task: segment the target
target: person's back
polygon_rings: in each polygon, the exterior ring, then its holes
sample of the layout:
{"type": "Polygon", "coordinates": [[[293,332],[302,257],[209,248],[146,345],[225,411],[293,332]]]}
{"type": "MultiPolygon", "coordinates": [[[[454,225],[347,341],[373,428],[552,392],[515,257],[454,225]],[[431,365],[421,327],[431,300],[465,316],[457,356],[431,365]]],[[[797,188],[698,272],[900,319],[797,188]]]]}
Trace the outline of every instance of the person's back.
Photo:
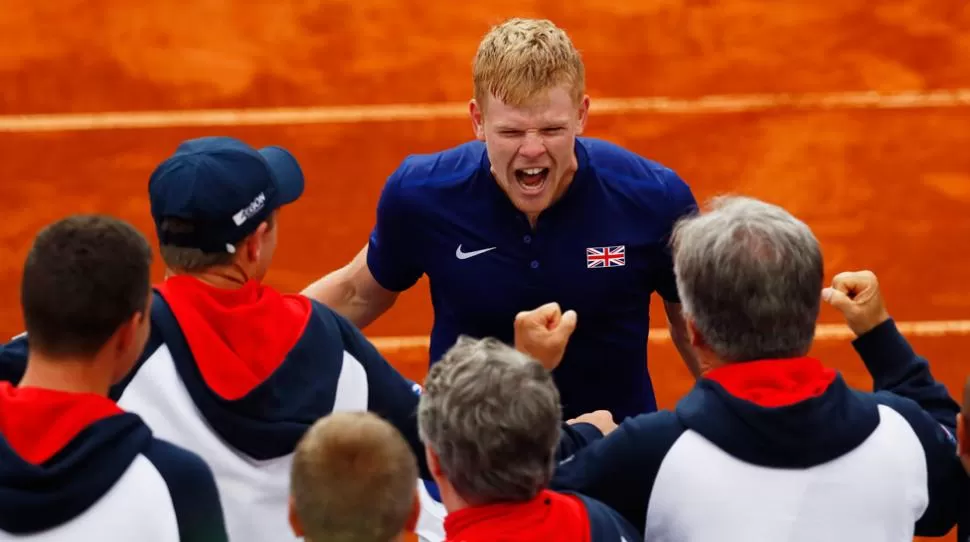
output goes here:
{"type": "Polygon", "coordinates": [[[47,541],[78,540],[168,542],[205,542],[227,540],[219,498],[210,469],[198,456],[153,436],[149,428],[134,414],[124,412],[110,400],[96,395],[35,388],[16,388],[6,383],[0,384],[0,540],[47,541]]]}
{"type": "MultiPolygon", "coordinates": [[[[153,172],[148,188],[162,256],[169,273],[154,290],[151,335],[136,368],[113,392],[122,408],[139,414],[158,435],[197,453],[210,464],[221,494],[230,538],[235,541],[295,540],[287,521],[289,479],[294,451],[302,435],[316,420],[334,411],[375,411],[405,429],[417,403],[417,387],[399,375],[354,326],[324,306],[303,296],[282,294],[262,283],[276,250],[280,208],[301,196],[304,181],[299,165],[289,152],[275,146],[257,150],[238,140],[218,137],[186,141],[153,172]]],[[[414,427],[409,438],[414,448],[421,446],[414,427]]]]}
{"type": "Polygon", "coordinates": [[[715,540],[784,540],[792,542],[822,540],[911,540],[916,523],[930,507],[930,490],[935,484],[927,471],[923,440],[932,440],[935,428],[914,402],[888,395],[874,396],[852,391],[839,376],[808,358],[759,368],[758,362],[712,370],[676,408],[679,428],[667,431],[659,440],[672,442],[652,482],[650,505],[645,518],[647,539],[660,541],[715,540]],[[698,506],[699,495],[711,506],[698,506]]]}
{"type": "MultiPolygon", "coordinates": [[[[941,385],[931,388],[936,395],[923,404],[889,390],[868,394],[850,389],[839,373],[809,356],[822,299],[823,261],[818,243],[808,227],[778,207],[746,198],[725,198],[707,214],[680,222],[673,237],[675,271],[694,345],[707,370],[700,381],[673,409],[628,420],[607,437],[560,465],[552,487],[585,492],[620,511],[631,523],[643,528],[646,540],[664,542],[747,541],[911,541],[915,535],[943,536],[954,524],[955,472],[960,472],[952,436],[956,409],[941,385]]],[[[933,382],[927,370],[891,327],[883,326],[858,339],[867,363],[896,365],[897,383],[913,379],[933,382]]]]}
{"type": "Polygon", "coordinates": [[[107,397],[110,386],[125,376],[143,348],[149,331],[149,272],[152,252],[143,238],[128,225],[106,217],[68,217],[48,227],[38,235],[25,264],[21,297],[31,349],[23,377],[16,388],[9,382],[0,383],[0,540],[78,540],[170,542],[227,541],[219,495],[209,468],[197,455],[155,437],[138,415],[124,412],[107,397]]]}
{"type": "Polygon", "coordinates": [[[224,501],[228,528],[233,540],[291,539],[286,513],[290,471],[297,442],[315,420],[333,411],[377,411],[405,427],[403,420],[414,408],[417,398],[412,385],[392,371],[355,329],[316,305],[302,313],[285,309],[299,306],[295,297],[281,295],[266,287],[250,284],[236,292],[219,292],[189,277],[175,276],[159,287],[152,308],[152,335],[139,368],[122,388],[117,389],[119,406],[138,414],[161,436],[196,452],[210,463],[224,501]],[[203,306],[221,296],[223,303],[209,306],[237,315],[208,321],[203,306]],[[288,331],[299,333],[289,341],[268,342],[288,331]],[[244,347],[261,338],[267,340],[260,350],[248,350],[244,347]],[[245,317],[249,309],[268,312],[265,316],[245,317]]]}
{"type": "MultiPolygon", "coordinates": [[[[149,194],[162,256],[168,270],[165,281],[156,287],[152,305],[152,332],[141,358],[126,380],[112,390],[122,408],[138,413],[158,435],[197,453],[210,464],[222,497],[230,539],[237,541],[296,540],[287,522],[290,472],[297,443],[314,421],[334,411],[375,411],[403,425],[417,403],[416,387],[392,369],[356,328],[319,303],[302,296],[282,294],[261,283],[270,266],[277,243],[279,209],[303,194],[303,173],[293,156],[277,146],[256,150],[237,139],[215,137],[186,141],[154,170],[149,183],[149,194]]],[[[419,447],[415,428],[410,440],[419,447]]]]}

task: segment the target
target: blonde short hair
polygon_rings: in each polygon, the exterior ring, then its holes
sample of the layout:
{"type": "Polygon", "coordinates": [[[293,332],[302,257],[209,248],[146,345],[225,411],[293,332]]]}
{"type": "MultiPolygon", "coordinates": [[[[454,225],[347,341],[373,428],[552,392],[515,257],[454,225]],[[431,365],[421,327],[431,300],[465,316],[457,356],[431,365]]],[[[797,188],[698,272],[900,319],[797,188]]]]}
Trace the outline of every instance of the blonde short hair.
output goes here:
{"type": "Polygon", "coordinates": [[[485,101],[489,93],[505,103],[517,107],[528,105],[540,93],[562,84],[570,85],[574,101],[578,103],[582,100],[585,90],[585,76],[584,67],[580,54],[564,31],[548,20],[513,18],[491,29],[481,41],[473,65],[474,95],[480,107],[484,107],[485,101]]]}
{"type": "Polygon", "coordinates": [[[318,420],[307,432],[297,446],[291,471],[291,491],[295,510],[308,541],[355,542],[386,542],[395,539],[406,527],[414,511],[418,473],[416,458],[404,438],[396,428],[377,415],[367,412],[337,412],[318,420]]]}

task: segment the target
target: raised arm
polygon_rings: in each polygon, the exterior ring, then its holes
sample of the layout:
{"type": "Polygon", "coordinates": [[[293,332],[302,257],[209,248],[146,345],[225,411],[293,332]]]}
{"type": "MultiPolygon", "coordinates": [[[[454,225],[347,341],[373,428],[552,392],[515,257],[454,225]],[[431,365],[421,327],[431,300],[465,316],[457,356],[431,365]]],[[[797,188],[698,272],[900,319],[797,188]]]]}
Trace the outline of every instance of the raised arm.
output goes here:
{"type": "Polygon", "coordinates": [[[301,293],[306,296],[329,307],[349,320],[358,328],[363,329],[389,309],[394,303],[399,293],[411,287],[424,274],[420,250],[424,238],[419,232],[420,222],[414,209],[415,204],[401,185],[406,166],[402,165],[388,179],[381,193],[376,212],[376,221],[366,246],[345,266],[317,280],[301,293]]]}
{"type": "Polygon", "coordinates": [[[305,288],[302,294],[329,307],[346,318],[359,328],[365,328],[393,306],[399,293],[385,288],[375,279],[368,266],[367,261],[369,247],[365,246],[347,265],[319,279],[305,288]]]}
{"type": "Polygon", "coordinates": [[[842,313],[849,327],[857,337],[852,343],[873,378],[874,392],[887,391],[914,401],[927,413],[952,434],[956,431],[956,417],[960,407],[952,398],[943,384],[935,380],[925,359],[918,356],[896,327],[888,312],[879,287],[877,278],[871,271],[842,272],[835,276],[831,287],[822,291],[823,299],[842,313]]]}

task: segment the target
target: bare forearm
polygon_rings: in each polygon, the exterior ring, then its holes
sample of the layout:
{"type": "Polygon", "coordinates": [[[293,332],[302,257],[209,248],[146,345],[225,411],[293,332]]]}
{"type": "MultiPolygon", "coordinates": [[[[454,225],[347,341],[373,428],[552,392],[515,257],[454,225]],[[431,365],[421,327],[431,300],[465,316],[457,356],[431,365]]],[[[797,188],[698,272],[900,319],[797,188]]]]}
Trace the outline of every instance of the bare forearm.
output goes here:
{"type": "Polygon", "coordinates": [[[355,283],[352,266],[347,266],[322,277],[304,289],[302,294],[327,306],[347,319],[360,329],[365,328],[390,308],[394,303],[396,296],[379,295],[368,298],[361,293],[355,283]]]}
{"type": "Polygon", "coordinates": [[[342,270],[337,270],[319,279],[308,286],[303,290],[302,294],[318,302],[327,306],[352,322],[359,328],[363,327],[365,314],[361,310],[361,304],[355,304],[353,288],[341,280],[342,270]]]}

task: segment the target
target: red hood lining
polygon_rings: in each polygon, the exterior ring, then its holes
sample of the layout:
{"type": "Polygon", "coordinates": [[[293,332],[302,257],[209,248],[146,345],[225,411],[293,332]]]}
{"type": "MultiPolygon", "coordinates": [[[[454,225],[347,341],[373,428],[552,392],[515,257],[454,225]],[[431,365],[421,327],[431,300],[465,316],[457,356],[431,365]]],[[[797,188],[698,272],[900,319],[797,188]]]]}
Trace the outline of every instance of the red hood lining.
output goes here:
{"type": "Polygon", "coordinates": [[[768,408],[788,406],[823,394],[836,377],[837,371],[826,367],[817,359],[808,357],[784,359],[771,359],[733,363],[716,368],[705,373],[704,377],[720,384],[727,392],[736,397],[768,408]]]}
{"type": "Polygon", "coordinates": [[[102,419],[124,413],[115,403],[105,397],[87,393],[75,393],[29,387],[17,388],[8,382],[0,382],[0,432],[11,448],[26,461],[35,465],[43,464],[69,444],[79,433],[92,424],[102,419]]]}
{"type": "Polygon", "coordinates": [[[214,393],[227,400],[235,400],[243,397],[270,377],[301,337],[312,313],[312,304],[306,297],[299,295],[284,295],[267,286],[252,280],[238,289],[220,289],[188,276],[173,276],[157,287],[173,313],[186,340],[205,383],[214,393]]]}

